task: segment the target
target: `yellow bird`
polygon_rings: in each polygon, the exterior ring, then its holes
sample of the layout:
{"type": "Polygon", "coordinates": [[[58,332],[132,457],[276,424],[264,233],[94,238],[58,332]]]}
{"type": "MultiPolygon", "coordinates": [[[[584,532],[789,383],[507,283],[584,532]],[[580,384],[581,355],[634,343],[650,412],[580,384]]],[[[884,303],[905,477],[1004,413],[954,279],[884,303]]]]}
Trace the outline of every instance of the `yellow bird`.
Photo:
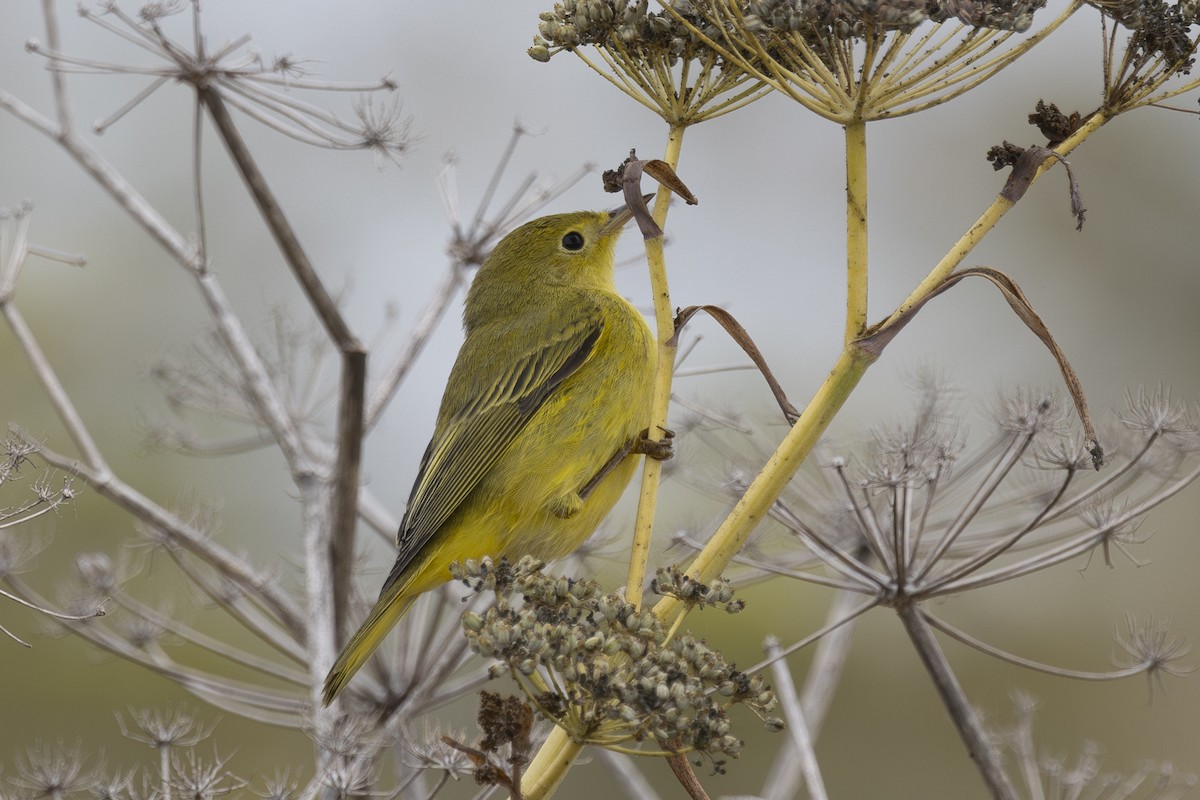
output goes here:
{"type": "Polygon", "coordinates": [[[324,703],[330,704],[419,595],[449,580],[451,563],[490,555],[514,560],[527,555],[550,561],[572,552],[590,536],[621,495],[637,467],[631,453],[655,450],[643,447],[650,413],[656,358],[654,337],[639,311],[615,291],[614,246],[631,212],[621,209],[613,212],[578,212],[544,217],[525,224],[500,241],[480,269],[467,294],[464,313],[465,337],[446,386],[432,438],[424,454],[397,537],[398,557],[371,612],[337,658],[324,683],[324,703]]]}

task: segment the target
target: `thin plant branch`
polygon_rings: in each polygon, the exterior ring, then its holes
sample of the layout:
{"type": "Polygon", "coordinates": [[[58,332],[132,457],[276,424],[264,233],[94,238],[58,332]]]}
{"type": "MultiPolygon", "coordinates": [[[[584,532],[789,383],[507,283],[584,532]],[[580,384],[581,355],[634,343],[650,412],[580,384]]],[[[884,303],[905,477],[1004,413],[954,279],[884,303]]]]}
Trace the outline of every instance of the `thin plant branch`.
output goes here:
{"type": "Polygon", "coordinates": [[[804,784],[811,800],[827,800],[828,796],[814,749],[814,741],[805,718],[805,712],[801,704],[786,661],[782,658],[779,640],[769,636],[764,647],[768,659],[772,661],[771,670],[774,687],[787,724],[790,737],[794,747],[793,758],[785,760],[797,762],[804,777],[804,784]]]}
{"type": "Polygon", "coordinates": [[[919,607],[914,604],[898,607],[896,610],[942,701],[979,772],[991,796],[997,800],[1018,800],[1017,792],[1002,767],[999,757],[934,636],[919,607]]]}
{"type": "MultiPolygon", "coordinates": [[[[364,431],[364,412],[367,357],[366,350],[349,328],[310,261],[231,117],[219,93],[199,85],[197,90],[200,100],[208,110],[280,249],[326,330],[342,354],[341,390],[339,400],[336,458],[334,465],[332,506],[329,534],[317,536],[310,544],[317,553],[328,548],[327,560],[323,555],[310,563],[310,569],[321,572],[328,570],[327,581],[320,591],[333,598],[331,637],[314,636],[308,644],[313,651],[313,668],[322,674],[332,663],[348,613],[346,602],[353,564],[357,498],[364,431]],[[317,570],[317,561],[324,565],[317,570]]],[[[310,596],[310,613],[315,613],[316,597],[310,596]]]]}

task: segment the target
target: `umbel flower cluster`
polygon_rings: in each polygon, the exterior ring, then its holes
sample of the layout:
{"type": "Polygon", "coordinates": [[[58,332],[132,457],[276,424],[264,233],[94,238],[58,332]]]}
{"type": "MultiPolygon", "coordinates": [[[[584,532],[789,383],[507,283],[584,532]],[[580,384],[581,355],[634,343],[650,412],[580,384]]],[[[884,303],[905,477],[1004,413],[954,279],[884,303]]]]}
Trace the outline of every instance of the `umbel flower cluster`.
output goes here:
{"type": "Polygon", "coordinates": [[[738,19],[740,27],[763,38],[781,32],[831,33],[839,39],[860,38],[870,30],[898,30],[907,32],[926,21],[938,23],[955,20],[972,27],[1022,32],[1031,27],[1034,13],[1046,5],[1045,0],[754,0],[729,4],[716,0],[670,0],[663,11],[649,12],[647,0],[564,0],[540,15],[539,34],[529,55],[544,62],[557,52],[587,45],[622,48],[632,53],[665,50],[677,57],[691,58],[710,41],[721,42],[721,29],[712,23],[719,19],[738,19]],[[717,5],[733,5],[735,17],[726,16],[717,5]]]}
{"type": "MultiPolygon", "coordinates": [[[[605,595],[595,581],[545,575],[542,562],[526,557],[513,566],[506,560],[472,560],[452,568],[454,577],[478,592],[494,591],[497,602],[483,614],[464,614],[463,626],[471,647],[483,657],[498,659],[494,673],[509,672],[539,711],[579,741],[637,754],[697,752],[711,758],[714,771],[723,771],[718,754],[737,757],[743,742],[732,734],[728,707],[740,703],[758,714],[769,728],[780,730],[782,722],[766,715],[775,705],[775,696],[760,677],[740,672],[717,652],[689,634],[670,631],[650,610],[640,610],[616,594],[605,595]],[[636,743],[655,740],[659,750],[636,749],[636,743]]],[[[655,586],[690,603],[720,607],[732,613],[743,608],[724,581],[701,585],[669,569],[657,576],[655,586]]]]}
{"type": "Polygon", "coordinates": [[[746,4],[744,23],[746,30],[758,33],[773,31],[818,32],[829,33],[840,39],[860,38],[872,30],[897,30],[907,33],[928,20],[938,24],[955,20],[972,27],[1021,32],[1028,30],[1032,24],[1034,12],[1046,6],[1045,0],[997,0],[833,0],[754,0],[746,4]]]}
{"type": "MultiPolygon", "coordinates": [[[[625,0],[565,0],[539,15],[538,35],[529,53],[535,60],[548,61],[553,54],[585,45],[620,49],[639,59],[644,59],[648,53],[667,53],[673,58],[694,58],[698,49],[704,47],[702,40],[687,26],[668,11],[649,12],[647,0],[632,2],[625,0]]],[[[694,25],[700,23],[700,19],[688,10],[678,10],[694,25]]]]}
{"type": "MultiPolygon", "coordinates": [[[[752,570],[738,579],[782,575],[847,591],[864,598],[832,626],[881,606],[919,614],[929,625],[970,647],[1041,672],[1090,680],[1118,679],[1142,673],[1156,680],[1194,671],[1181,661],[1190,647],[1160,620],[1127,618],[1126,631],[1116,636],[1115,672],[1086,674],[1034,662],[987,644],[936,615],[934,600],[986,590],[1070,562],[1083,569],[1095,559],[1110,565],[1121,556],[1140,566],[1134,550],[1147,539],[1138,526],[1150,511],[1200,478],[1200,429],[1187,408],[1162,388],[1130,392],[1126,407],[1103,426],[1109,456],[1105,471],[1097,473],[1061,401],[1039,392],[1015,392],[1002,397],[992,412],[996,429],[987,445],[971,449],[951,405],[953,393],[937,376],[923,376],[916,414],[911,424],[877,429],[864,446],[821,457],[825,467],[802,474],[770,511],[779,529],[763,529],[735,562],[752,570]]],[[[736,496],[746,480],[736,466],[725,485],[736,496]]],[[[700,547],[695,539],[682,535],[680,543],[700,547]]]]}
{"type": "Polygon", "coordinates": [[[1132,61],[1143,61],[1160,56],[1165,65],[1182,74],[1188,74],[1193,63],[1196,44],[1191,28],[1200,23],[1200,3],[1193,0],[1171,3],[1164,0],[1090,0],[1090,4],[1099,9],[1114,21],[1132,32],[1127,50],[1132,61]]]}

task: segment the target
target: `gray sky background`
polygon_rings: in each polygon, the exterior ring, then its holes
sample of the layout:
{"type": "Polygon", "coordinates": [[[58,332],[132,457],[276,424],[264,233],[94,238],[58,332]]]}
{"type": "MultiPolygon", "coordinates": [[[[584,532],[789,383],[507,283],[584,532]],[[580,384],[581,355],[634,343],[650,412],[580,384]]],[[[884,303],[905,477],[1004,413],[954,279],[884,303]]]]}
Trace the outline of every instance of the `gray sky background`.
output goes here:
{"type": "MultiPolygon", "coordinates": [[[[545,178],[568,175],[585,161],[612,168],[634,147],[643,158],[661,155],[665,126],[566,53],[542,65],[524,55],[546,2],[306,2],[209,0],[203,14],[210,48],[250,31],[265,56],[292,53],[316,76],[341,81],[393,76],[418,141],[399,167],[377,168],[369,154],[314,151],[240,117],[239,122],[316,263],[335,289],[345,287],[347,316],[382,368],[444,271],[448,228],[435,180],[449,152],[457,158],[457,188],[464,216],[471,213],[516,120],[535,133],[517,152],[499,195],[532,169],[545,178]],[[380,335],[388,306],[399,309],[399,322],[380,335]]],[[[224,531],[258,553],[286,553],[293,511],[277,461],[269,456],[185,464],[144,447],[145,421],[163,413],[146,365],[189,349],[205,324],[186,277],[50,143],[8,116],[0,116],[0,206],[34,202],[33,241],[90,257],[85,271],[34,260],[19,286],[20,305],[116,467],[159,500],[222,496],[224,531]]],[[[1040,182],[970,259],[1013,274],[1068,353],[1098,412],[1120,406],[1126,388],[1165,383],[1182,399],[1200,397],[1196,202],[1200,186],[1196,117],[1147,109],[1109,125],[1071,158],[1089,215],[1082,232],[1075,232],[1062,169],[1040,182]]],[[[668,256],[675,304],[718,303],[732,310],[756,339],[796,403],[804,402],[831,366],[840,346],[844,296],[841,130],[774,95],[737,114],[689,130],[679,171],[701,204],[672,210],[668,256]]],[[[983,158],[992,143],[1039,141],[1024,119],[1039,98],[1085,112],[1099,102],[1099,36],[1093,13],[1081,13],[1056,36],[981,89],[935,111],[870,126],[871,320],[891,310],[983,210],[1004,181],[983,158]]],[[[1152,566],[1060,570],[994,600],[974,598],[957,610],[1023,656],[1101,670],[1109,656],[1111,627],[1125,610],[1174,616],[1173,630],[1194,640],[1200,635],[1200,596],[1195,588],[1200,495],[1194,487],[1143,527],[1157,535],[1137,553],[1152,566]]],[[[1000,387],[1060,385],[1054,362],[993,289],[964,284],[933,302],[889,349],[863,383],[836,429],[844,434],[900,418],[910,408],[902,377],[919,364],[941,367],[966,389],[966,408],[984,409],[1000,387]]],[[[823,743],[833,787],[865,791],[855,755],[888,752],[904,785],[972,776],[913,658],[884,655],[903,651],[895,622],[882,615],[865,629],[823,743]],[[910,742],[892,710],[930,731],[910,742]]],[[[1200,770],[1200,687],[1172,680],[1169,694],[1147,707],[1144,685],[1088,686],[1045,680],[956,649],[973,698],[994,717],[1010,719],[1009,688],[1029,687],[1043,699],[1046,738],[1056,751],[1074,751],[1085,737],[1107,747],[1110,767],[1132,769],[1141,757],[1170,759],[1200,770]]],[[[265,331],[271,309],[283,302],[298,321],[308,317],[219,143],[206,131],[205,180],[213,261],[243,317],[265,331]]],[[[33,735],[70,737],[79,714],[103,731],[125,698],[106,694],[63,643],[38,641],[34,655],[0,642],[6,674],[0,705],[30,715],[27,730],[0,724],[0,762],[33,735]],[[84,714],[82,697],[100,701],[84,714]]],[[[99,148],[180,228],[191,231],[189,181],[192,97],[184,87],[167,86],[97,140],[99,148]]],[[[457,343],[457,303],[366,449],[366,478],[397,515],[401,512],[457,343]]],[[[44,37],[37,2],[7,2],[0,34],[0,85],[49,115],[49,84],[42,59],[24,53],[24,40],[44,37]]],[[[0,334],[0,416],[66,445],[7,332],[0,334]]],[[[93,497],[69,515],[45,563],[68,562],[77,536],[113,552],[129,525],[93,497]]],[[[761,418],[771,413],[768,391],[750,372],[680,381],[678,391],[719,408],[734,407],[761,418]]],[[[77,120],[104,118],[145,84],[140,77],[72,76],[77,120]]],[[[149,58],[75,16],[73,3],[61,4],[67,51],[144,64],[149,58]]],[[[596,173],[554,203],[547,212],[612,206],[596,173]]],[[[695,364],[737,361],[737,349],[707,322],[695,364]]],[[[622,270],[618,284],[640,305],[649,300],[642,268],[622,270]]],[[[353,97],[303,95],[344,111],[353,97]]],[[[755,660],[767,620],[737,661],[755,660]]],[[[639,248],[631,234],[621,250],[632,257],[639,248]]],[[[19,613],[0,604],[3,625],[19,613]]]]}

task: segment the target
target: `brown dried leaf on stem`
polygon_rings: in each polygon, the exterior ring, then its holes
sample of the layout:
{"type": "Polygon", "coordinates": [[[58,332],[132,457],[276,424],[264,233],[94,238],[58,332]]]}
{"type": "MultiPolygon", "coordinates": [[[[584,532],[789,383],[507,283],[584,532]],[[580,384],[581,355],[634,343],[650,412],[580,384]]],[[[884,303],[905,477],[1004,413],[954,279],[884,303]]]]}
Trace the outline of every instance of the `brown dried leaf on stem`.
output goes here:
{"type": "Polygon", "coordinates": [[[685,200],[688,205],[698,205],[698,200],[666,162],[659,160],[639,160],[635,150],[631,149],[629,157],[615,170],[607,170],[602,174],[605,190],[611,192],[623,191],[626,202],[645,239],[659,238],[664,234],[659,226],[653,219],[647,204],[647,198],[653,195],[643,195],[640,184],[642,173],[646,174],[685,200]]]}
{"type": "MultiPolygon", "coordinates": [[[[676,778],[692,800],[710,800],[710,797],[696,775],[686,754],[679,752],[666,757],[666,761],[676,778]]],[[[675,739],[663,743],[664,749],[669,750],[680,747],[682,744],[679,740],[675,739]]]]}
{"type": "Polygon", "coordinates": [[[989,149],[988,159],[996,170],[1012,165],[1013,170],[999,195],[1014,204],[1022,198],[1048,158],[1054,158],[1061,162],[1067,172],[1072,213],[1077,222],[1076,230],[1081,230],[1084,222],[1086,209],[1082,205],[1079,185],[1067,161],[1058,153],[1046,147],[1035,145],[1028,148],[1021,148],[1006,141],[1001,145],[989,149]]]}
{"type": "Polygon", "coordinates": [[[1043,343],[1055,358],[1074,403],[1084,430],[1085,443],[1094,467],[1099,470],[1104,463],[1104,451],[1098,440],[1087,405],[1085,394],[1080,380],[1045,323],[1035,311],[1015,280],[1001,271],[985,267],[976,267],[961,270],[950,275],[921,301],[895,319],[891,324],[873,329],[857,341],[858,345],[878,355],[928,301],[944,292],[965,278],[974,276],[986,279],[998,288],[1016,314],[1043,343]]]}
{"type": "Polygon", "coordinates": [[[688,306],[679,311],[675,319],[675,337],[696,313],[703,311],[716,320],[751,359],[764,377],[789,424],[795,424],[802,414],[790,403],[783,389],[767,364],[765,359],[749,334],[727,310],[714,305],[688,306]]]}

